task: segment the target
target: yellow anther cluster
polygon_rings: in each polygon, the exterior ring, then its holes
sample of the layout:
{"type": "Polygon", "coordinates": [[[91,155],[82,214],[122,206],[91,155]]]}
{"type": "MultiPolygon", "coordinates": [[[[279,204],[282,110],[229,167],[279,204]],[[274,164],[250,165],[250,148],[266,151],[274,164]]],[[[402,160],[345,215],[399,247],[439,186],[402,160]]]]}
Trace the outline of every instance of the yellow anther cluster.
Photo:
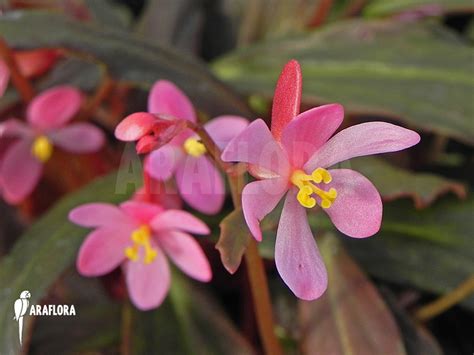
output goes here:
{"type": "Polygon", "coordinates": [[[150,243],[151,233],[150,228],[146,224],[131,233],[131,240],[134,242],[133,246],[125,248],[125,253],[126,257],[133,261],[138,261],[139,256],[139,252],[140,246],[144,248],[144,258],[143,260],[145,264],[150,264],[156,258],[157,254],[156,249],[152,248],[150,243]]]}
{"type": "Polygon", "coordinates": [[[44,163],[45,162],[49,160],[53,152],[53,146],[51,142],[46,136],[42,135],[36,138],[33,142],[31,149],[32,154],[40,161],[44,163]]]}
{"type": "Polygon", "coordinates": [[[183,147],[187,154],[188,154],[195,157],[199,157],[206,153],[206,148],[204,144],[197,139],[195,138],[189,138],[184,142],[183,147]]]}
{"type": "Polygon", "coordinates": [[[313,208],[316,204],[316,199],[310,195],[315,194],[321,198],[320,206],[324,208],[330,208],[337,196],[337,189],[331,188],[327,191],[323,190],[315,185],[322,183],[327,184],[331,182],[332,178],[329,172],[323,168],[318,168],[313,171],[311,175],[306,174],[303,170],[296,170],[291,177],[291,182],[300,189],[297,195],[297,199],[301,205],[307,208],[313,208]]]}

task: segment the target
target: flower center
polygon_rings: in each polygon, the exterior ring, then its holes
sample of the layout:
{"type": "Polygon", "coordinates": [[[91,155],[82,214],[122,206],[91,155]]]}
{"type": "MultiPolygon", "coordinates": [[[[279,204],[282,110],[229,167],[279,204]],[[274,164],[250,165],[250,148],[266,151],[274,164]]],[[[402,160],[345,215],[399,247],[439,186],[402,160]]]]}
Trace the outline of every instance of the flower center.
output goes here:
{"type": "Polygon", "coordinates": [[[52,154],[53,150],[53,146],[51,142],[46,136],[42,135],[37,137],[34,139],[31,150],[32,154],[40,161],[44,163],[49,160],[52,154]]]}
{"type": "Polygon", "coordinates": [[[151,236],[151,232],[149,226],[143,225],[131,233],[131,240],[133,241],[133,245],[125,249],[125,253],[126,257],[133,261],[138,261],[139,257],[139,250],[141,246],[144,250],[144,255],[143,260],[145,264],[150,264],[156,258],[157,254],[156,249],[152,248],[150,242],[151,236]]]}
{"type": "Polygon", "coordinates": [[[195,157],[199,157],[206,153],[206,151],[207,151],[205,146],[202,142],[195,138],[190,137],[192,138],[189,138],[184,142],[183,147],[187,154],[188,154],[195,157]]]}
{"type": "Polygon", "coordinates": [[[321,198],[320,206],[323,208],[330,208],[337,196],[337,189],[331,188],[327,191],[323,190],[315,185],[322,183],[327,184],[331,182],[332,178],[329,172],[323,168],[318,168],[313,171],[311,175],[306,174],[303,170],[298,170],[294,171],[291,177],[291,182],[300,189],[297,195],[297,199],[301,205],[307,208],[313,208],[316,204],[316,199],[310,195],[314,194],[321,198]]]}

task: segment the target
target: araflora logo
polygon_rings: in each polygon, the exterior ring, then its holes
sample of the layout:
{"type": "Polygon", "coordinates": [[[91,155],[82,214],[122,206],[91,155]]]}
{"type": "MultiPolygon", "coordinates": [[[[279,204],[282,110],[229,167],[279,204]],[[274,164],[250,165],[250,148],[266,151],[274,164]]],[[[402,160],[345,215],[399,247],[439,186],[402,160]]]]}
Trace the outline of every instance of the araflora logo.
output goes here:
{"type": "MultiPolygon", "coordinates": [[[[32,304],[29,311],[29,315],[38,316],[75,316],[76,313],[74,305],[36,305],[32,304]]],[[[18,323],[19,334],[19,338],[20,344],[22,344],[23,332],[24,316],[28,313],[29,301],[31,297],[31,293],[27,290],[25,290],[20,293],[19,299],[14,302],[14,318],[18,323]]]]}

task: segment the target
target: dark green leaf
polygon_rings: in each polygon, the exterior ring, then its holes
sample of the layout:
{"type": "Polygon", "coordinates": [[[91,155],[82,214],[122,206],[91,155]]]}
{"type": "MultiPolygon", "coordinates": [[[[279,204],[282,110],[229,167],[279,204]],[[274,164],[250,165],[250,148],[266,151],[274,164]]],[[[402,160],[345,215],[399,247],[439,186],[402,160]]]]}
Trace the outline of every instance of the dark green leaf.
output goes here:
{"type": "Polygon", "coordinates": [[[408,11],[421,10],[425,9],[425,11],[429,13],[440,14],[448,12],[461,12],[465,11],[470,12],[474,12],[474,3],[470,0],[440,0],[436,1],[430,0],[392,0],[388,1],[384,0],[372,0],[365,9],[363,13],[367,16],[384,16],[402,13],[408,11]]]}

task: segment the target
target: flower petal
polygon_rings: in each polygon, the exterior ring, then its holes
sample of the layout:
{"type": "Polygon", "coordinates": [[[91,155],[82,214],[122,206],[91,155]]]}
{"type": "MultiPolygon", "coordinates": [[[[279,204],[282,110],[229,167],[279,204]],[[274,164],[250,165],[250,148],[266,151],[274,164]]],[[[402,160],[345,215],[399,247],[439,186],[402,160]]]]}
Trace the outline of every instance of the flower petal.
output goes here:
{"type": "Polygon", "coordinates": [[[177,167],[178,163],[183,159],[183,155],[180,149],[172,145],[165,145],[158,149],[151,152],[145,160],[145,170],[154,178],[158,180],[165,181],[169,179],[174,173],[177,167]]]}
{"type": "Polygon", "coordinates": [[[9,69],[5,62],[4,61],[0,59],[0,97],[2,97],[8,85],[9,77],[10,76],[9,69]]]}
{"type": "Polygon", "coordinates": [[[359,173],[349,169],[336,169],[330,171],[332,178],[332,182],[324,189],[335,188],[337,192],[337,197],[330,208],[324,210],[329,216],[338,230],[351,237],[358,238],[363,238],[371,236],[379,231],[382,219],[382,212],[383,208],[381,198],[377,190],[371,182],[365,177],[359,173]]]}
{"type": "Polygon", "coordinates": [[[204,125],[204,127],[207,132],[221,150],[223,150],[232,139],[243,131],[249,124],[248,120],[242,117],[238,116],[220,116],[211,120],[204,125]]]}
{"type": "Polygon", "coordinates": [[[166,231],[159,234],[159,242],[166,253],[181,270],[189,276],[200,281],[207,282],[211,280],[212,276],[212,271],[206,256],[196,240],[188,234],[177,231],[166,231]]]}
{"type": "Polygon", "coordinates": [[[18,119],[12,118],[0,123],[0,138],[7,137],[26,137],[33,136],[33,132],[30,127],[18,119]]]}
{"type": "Polygon", "coordinates": [[[115,225],[113,226],[107,226],[98,228],[89,234],[80,248],[76,264],[79,273],[85,276],[99,276],[110,272],[118,266],[125,258],[125,253],[124,251],[128,244],[131,244],[130,236],[132,232],[132,228],[126,228],[122,225],[115,225]]]}
{"type": "Polygon", "coordinates": [[[222,154],[222,160],[229,162],[245,162],[269,170],[282,176],[287,176],[290,168],[287,156],[279,144],[276,142],[265,123],[261,118],[254,121],[242,132],[229,143],[222,154]]]}
{"type": "Polygon", "coordinates": [[[31,140],[27,139],[21,139],[10,146],[3,159],[0,169],[0,180],[2,181],[4,198],[8,203],[16,203],[20,202],[30,194],[37,184],[41,176],[42,170],[42,165],[31,153],[31,140]]]}
{"type": "Polygon", "coordinates": [[[267,179],[253,182],[246,185],[243,190],[242,195],[242,208],[245,219],[250,231],[257,241],[262,241],[262,233],[260,227],[260,221],[275,208],[287,190],[287,180],[279,177],[274,179],[267,179]]]}
{"type": "Polygon", "coordinates": [[[163,211],[163,208],[160,206],[155,204],[144,202],[131,200],[120,204],[120,209],[126,214],[137,222],[141,224],[149,224],[155,216],[163,211]]]}
{"type": "Polygon", "coordinates": [[[296,189],[292,188],[287,195],[278,227],[275,249],[275,260],[277,269],[283,280],[297,297],[306,300],[314,300],[321,296],[327,288],[327,272],[308,223],[305,208],[300,205],[296,197],[296,189]]]}
{"type": "Polygon", "coordinates": [[[335,164],[349,159],[355,157],[397,151],[405,149],[417,144],[420,140],[420,136],[416,132],[393,124],[382,122],[369,122],[356,125],[345,129],[338,133],[333,137],[313,155],[305,165],[304,170],[311,171],[319,167],[329,167],[335,164]]]}
{"type": "Polygon", "coordinates": [[[59,128],[72,119],[75,114],[79,111],[83,98],[79,90],[71,86],[56,86],[43,92],[34,98],[27,108],[27,118],[29,123],[40,130],[46,131],[52,129],[59,128]]]}
{"type": "Polygon", "coordinates": [[[135,306],[142,310],[149,310],[158,307],[164,300],[168,292],[170,285],[170,271],[168,262],[163,252],[160,248],[155,246],[157,252],[157,256],[150,264],[146,264],[140,261],[132,262],[127,262],[125,266],[126,281],[130,297],[135,306]]]}
{"type": "Polygon", "coordinates": [[[148,110],[150,113],[170,115],[180,119],[185,119],[196,123],[196,114],[193,105],[187,96],[175,85],[171,82],[164,80],[160,80],[155,83],[150,92],[148,100],[148,110]]]}
{"type": "Polygon", "coordinates": [[[184,201],[193,208],[205,214],[214,214],[219,212],[223,205],[225,197],[225,188],[223,178],[208,157],[204,155],[198,158],[187,156],[178,166],[176,172],[176,181],[179,192],[184,201]]]}
{"type": "Polygon", "coordinates": [[[115,130],[115,137],[122,141],[135,141],[139,139],[151,131],[153,126],[157,120],[155,115],[145,112],[138,112],[130,115],[123,119],[117,126],[115,130]]]}
{"type": "Polygon", "coordinates": [[[281,141],[290,159],[290,161],[295,168],[302,168],[306,162],[334,133],[343,121],[344,114],[343,107],[338,104],[330,104],[311,109],[300,114],[287,124],[282,134],[281,141]]]}
{"type": "Polygon", "coordinates": [[[74,123],[59,129],[49,135],[51,139],[56,145],[65,150],[72,153],[91,153],[99,150],[103,145],[105,141],[105,137],[103,133],[100,129],[89,123],[82,122],[80,123],[74,123]]]}
{"type": "Polygon", "coordinates": [[[133,221],[119,208],[115,205],[107,203],[89,203],[77,207],[70,211],[68,217],[71,222],[84,227],[95,227],[119,224],[133,224],[133,221]]]}
{"type": "Polygon", "coordinates": [[[154,231],[159,231],[180,230],[192,233],[205,235],[211,233],[207,225],[199,219],[191,214],[185,211],[179,210],[167,210],[154,217],[150,224],[154,231]]]}

